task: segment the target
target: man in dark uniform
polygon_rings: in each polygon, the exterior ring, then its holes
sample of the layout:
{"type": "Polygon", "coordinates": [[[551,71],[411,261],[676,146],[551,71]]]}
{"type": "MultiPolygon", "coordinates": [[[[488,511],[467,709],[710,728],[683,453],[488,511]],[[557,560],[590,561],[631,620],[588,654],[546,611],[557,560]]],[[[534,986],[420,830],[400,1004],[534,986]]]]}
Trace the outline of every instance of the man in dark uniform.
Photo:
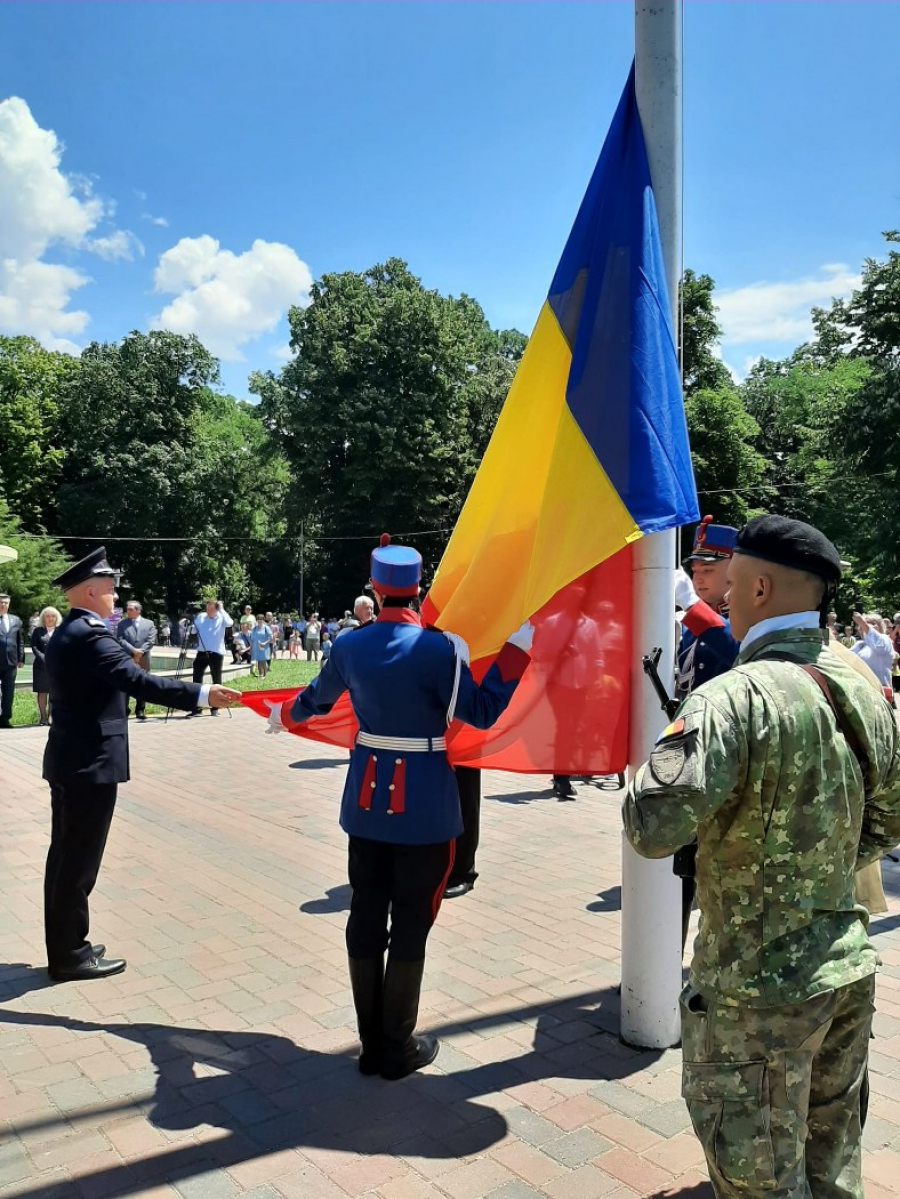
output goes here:
{"type": "Polygon", "coordinates": [[[117,784],[129,780],[126,694],[142,704],[148,701],[189,710],[202,703],[215,708],[239,703],[241,693],[219,686],[208,687],[156,677],[143,671],[104,623],[114,609],[116,572],[108,565],[102,546],[53,581],[66,592],[71,609],[47,645],[45,663],[49,679],[53,719],[44,756],[43,777],[51,784],[52,830],[45,875],[45,929],[49,972],[56,981],[102,978],[125,970],[125,960],[104,958],[105,946],[90,944],[88,898],[95,884],[116,802],[117,784]]]}
{"type": "Polygon", "coordinates": [[[460,802],[463,830],[456,840],[454,862],[444,893],[446,899],[460,898],[473,889],[478,873],[475,867],[475,858],[480,838],[481,770],[473,767],[457,766],[455,770],[460,802]]]}
{"type": "Polygon", "coordinates": [[[446,755],[445,732],[454,717],[479,728],[489,728],[506,708],[528,664],[533,629],[527,622],[508,640],[479,687],[466,664],[467,646],[453,635],[424,628],[412,606],[418,594],[422,559],[412,547],[391,546],[386,534],[371,558],[372,586],[381,611],[376,621],[350,636],[336,638],[331,656],[313,682],[296,697],[270,706],[270,730],[289,729],[327,710],[347,690],[360,726],[342,798],[341,825],[349,835],[349,878],[353,893],[346,934],[352,988],[362,1046],[360,1071],[396,1080],[432,1062],[439,1051],[436,1037],[415,1035],[427,937],[435,920],[453,864],[455,840],[462,830],[458,788],[446,755]]]}

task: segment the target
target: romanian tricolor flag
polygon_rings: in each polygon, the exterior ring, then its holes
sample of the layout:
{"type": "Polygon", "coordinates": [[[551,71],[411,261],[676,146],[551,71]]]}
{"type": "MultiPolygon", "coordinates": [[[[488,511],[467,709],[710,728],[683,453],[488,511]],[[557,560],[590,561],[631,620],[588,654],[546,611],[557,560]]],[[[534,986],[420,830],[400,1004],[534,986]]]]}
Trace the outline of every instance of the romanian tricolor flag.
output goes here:
{"type": "MultiPolygon", "coordinates": [[[[461,727],[451,729],[449,754],[455,763],[522,771],[596,774],[623,771],[627,758],[632,595],[630,546],[641,537],[699,519],[656,210],[632,72],[542,309],[466,502],[422,609],[426,622],[457,633],[469,643],[476,677],[483,674],[511,631],[529,617],[536,625],[532,664],[500,722],[487,733],[461,727]]],[[[310,735],[344,744],[338,709],[303,726],[310,735]]]]}
{"type": "Polygon", "coordinates": [[[699,519],[655,204],[632,71],[606,141],[498,423],[425,603],[428,621],[466,637],[475,662],[484,664],[525,617],[535,621],[534,663],[499,725],[485,734],[465,729],[452,742],[457,762],[563,773],[606,773],[623,769],[627,759],[627,722],[631,640],[631,557],[627,547],[643,536],[699,519]]]}

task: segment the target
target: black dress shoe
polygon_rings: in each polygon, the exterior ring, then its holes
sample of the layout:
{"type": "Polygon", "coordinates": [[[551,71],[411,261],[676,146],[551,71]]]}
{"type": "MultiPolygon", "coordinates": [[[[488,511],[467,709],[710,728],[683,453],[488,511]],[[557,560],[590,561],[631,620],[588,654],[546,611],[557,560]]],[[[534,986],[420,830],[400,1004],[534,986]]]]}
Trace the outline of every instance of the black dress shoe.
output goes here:
{"type": "Polygon", "coordinates": [[[83,981],[93,979],[105,978],[123,972],[126,967],[126,961],[122,959],[109,959],[91,957],[75,966],[48,970],[53,981],[83,981]]]}
{"type": "Polygon", "coordinates": [[[474,885],[471,881],[465,880],[460,882],[448,885],[445,889],[443,895],[445,899],[452,899],[463,896],[472,890],[474,885]]]}
{"type": "Polygon", "coordinates": [[[97,944],[91,946],[91,954],[96,959],[101,959],[105,956],[106,950],[106,944],[97,944]]]}
{"type": "Polygon", "coordinates": [[[557,797],[561,801],[576,800],[577,794],[571,783],[569,776],[557,775],[553,777],[553,790],[557,797]]]}

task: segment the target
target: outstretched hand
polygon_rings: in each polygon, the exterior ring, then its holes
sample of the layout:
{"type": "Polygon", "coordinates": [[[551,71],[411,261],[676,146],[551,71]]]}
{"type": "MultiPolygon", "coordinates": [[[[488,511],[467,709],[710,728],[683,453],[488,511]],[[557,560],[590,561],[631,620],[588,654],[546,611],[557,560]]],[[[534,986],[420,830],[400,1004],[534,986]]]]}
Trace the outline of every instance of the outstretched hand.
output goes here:
{"type": "Polygon", "coordinates": [[[281,701],[268,700],[264,700],[265,706],[269,709],[268,724],[266,731],[267,734],[276,734],[286,731],[281,715],[281,711],[282,705],[281,701]]]}
{"type": "Polygon", "coordinates": [[[517,630],[508,637],[508,643],[512,644],[527,653],[531,651],[534,635],[534,626],[527,619],[517,630]]]}
{"type": "Polygon", "coordinates": [[[210,708],[219,708],[232,707],[241,703],[241,692],[237,690],[219,685],[214,685],[210,687],[208,700],[210,708]]]}
{"type": "Polygon", "coordinates": [[[698,602],[699,598],[694,587],[691,579],[682,567],[678,567],[675,572],[674,597],[676,606],[686,611],[698,602]]]}

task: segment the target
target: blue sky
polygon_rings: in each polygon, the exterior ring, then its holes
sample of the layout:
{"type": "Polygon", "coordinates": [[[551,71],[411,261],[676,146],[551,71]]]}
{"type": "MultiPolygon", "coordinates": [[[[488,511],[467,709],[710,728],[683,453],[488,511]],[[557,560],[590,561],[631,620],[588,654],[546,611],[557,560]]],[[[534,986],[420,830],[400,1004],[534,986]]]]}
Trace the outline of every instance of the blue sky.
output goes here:
{"type": "MultiPolygon", "coordinates": [[[[531,329],[627,75],[634,49],[632,3],[420,3],[4,3],[0,72],[0,332],[31,332],[50,345],[74,347],[161,325],[198,333],[222,359],[227,389],[244,396],[250,369],[277,369],[286,352],[286,306],[304,299],[312,278],[401,256],[430,288],[477,297],[494,326],[531,329]]],[[[900,38],[900,4],[864,3],[687,2],[685,14],[685,264],[713,275],[720,290],[724,358],[740,375],[760,352],[779,357],[805,338],[809,306],[851,289],[863,258],[882,254],[881,230],[900,226],[900,101],[895,58],[900,38]]]]}

